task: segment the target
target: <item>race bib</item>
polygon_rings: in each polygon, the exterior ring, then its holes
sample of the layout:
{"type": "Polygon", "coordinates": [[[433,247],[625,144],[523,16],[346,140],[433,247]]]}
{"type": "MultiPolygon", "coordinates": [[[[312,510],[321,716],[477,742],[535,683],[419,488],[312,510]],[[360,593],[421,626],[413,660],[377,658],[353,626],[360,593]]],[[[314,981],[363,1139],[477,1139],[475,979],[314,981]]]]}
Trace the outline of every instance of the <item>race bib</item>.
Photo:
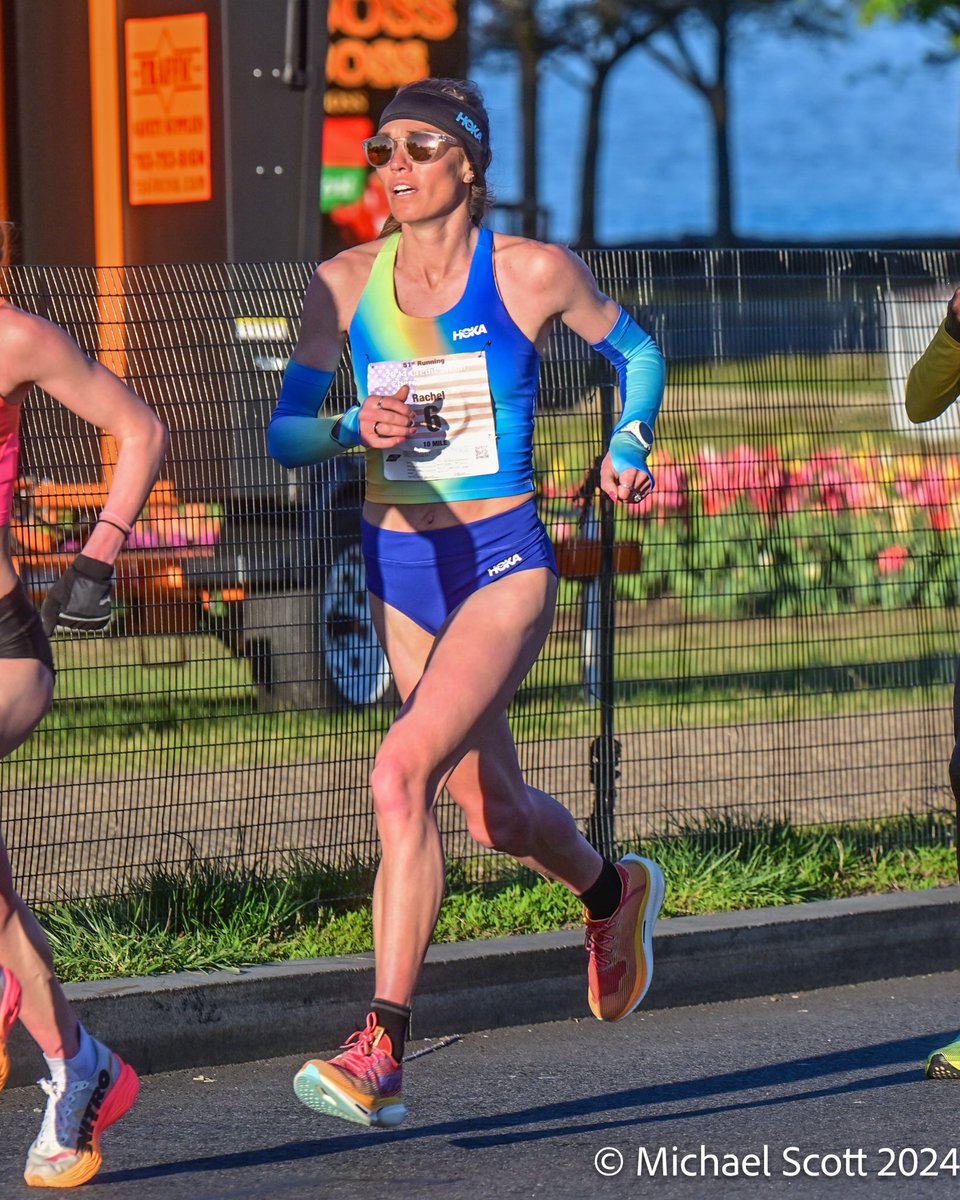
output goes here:
{"type": "Polygon", "coordinates": [[[409,386],[407,403],[414,413],[417,428],[403,444],[383,452],[384,478],[393,481],[436,481],[497,473],[499,466],[494,417],[485,350],[419,360],[369,363],[367,375],[367,394],[391,395],[405,384],[409,386]]]}

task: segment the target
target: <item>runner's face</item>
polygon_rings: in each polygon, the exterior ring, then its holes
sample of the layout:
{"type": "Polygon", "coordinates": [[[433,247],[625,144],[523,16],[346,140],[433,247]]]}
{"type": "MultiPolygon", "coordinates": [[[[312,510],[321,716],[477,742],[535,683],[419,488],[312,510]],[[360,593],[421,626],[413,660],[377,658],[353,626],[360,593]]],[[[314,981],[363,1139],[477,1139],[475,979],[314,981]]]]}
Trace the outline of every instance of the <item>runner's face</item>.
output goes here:
{"type": "MultiPolygon", "coordinates": [[[[377,168],[378,175],[386,191],[393,215],[400,223],[442,215],[452,211],[469,200],[469,187],[465,178],[474,174],[463,151],[459,146],[443,142],[436,158],[424,163],[413,162],[403,141],[398,141],[391,160],[383,167],[377,168]]],[[[401,119],[383,126],[379,132],[399,140],[415,130],[436,133],[443,132],[430,124],[401,119]]]]}

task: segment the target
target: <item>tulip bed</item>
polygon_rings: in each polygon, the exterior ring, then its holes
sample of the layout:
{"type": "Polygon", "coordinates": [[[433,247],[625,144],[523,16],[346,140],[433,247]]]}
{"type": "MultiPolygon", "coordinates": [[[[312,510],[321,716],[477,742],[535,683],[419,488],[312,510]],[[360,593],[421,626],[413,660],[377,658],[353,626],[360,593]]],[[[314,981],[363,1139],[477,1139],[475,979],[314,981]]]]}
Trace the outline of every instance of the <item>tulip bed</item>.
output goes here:
{"type": "MultiPolygon", "coordinates": [[[[826,446],[800,458],[789,458],[775,445],[736,445],[719,449],[705,446],[686,456],[657,448],[650,464],[658,485],[650,500],[622,511],[616,536],[642,543],[642,564],[639,573],[618,579],[620,595],[641,600],[670,595],[681,599],[687,614],[725,617],[796,616],[873,608],[950,607],[960,602],[960,454],[919,455],[873,446],[864,435],[855,449],[826,446]]],[[[542,504],[553,539],[560,542],[583,535],[577,523],[584,499],[549,472],[542,482],[542,504]]]]}

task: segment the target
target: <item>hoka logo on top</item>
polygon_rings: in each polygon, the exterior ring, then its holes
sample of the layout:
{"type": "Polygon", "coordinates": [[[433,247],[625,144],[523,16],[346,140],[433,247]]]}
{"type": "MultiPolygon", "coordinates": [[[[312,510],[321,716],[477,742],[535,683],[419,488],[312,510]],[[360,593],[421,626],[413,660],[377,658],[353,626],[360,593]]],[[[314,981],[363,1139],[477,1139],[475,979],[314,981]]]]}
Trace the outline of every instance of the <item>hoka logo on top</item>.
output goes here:
{"type": "Polygon", "coordinates": [[[456,122],[460,124],[476,141],[483,142],[483,133],[479,126],[469,117],[461,111],[456,118],[456,122]]]}
{"type": "Polygon", "coordinates": [[[454,341],[479,335],[488,333],[487,327],[483,324],[476,325],[462,328],[453,332],[452,337],[454,341]]]}

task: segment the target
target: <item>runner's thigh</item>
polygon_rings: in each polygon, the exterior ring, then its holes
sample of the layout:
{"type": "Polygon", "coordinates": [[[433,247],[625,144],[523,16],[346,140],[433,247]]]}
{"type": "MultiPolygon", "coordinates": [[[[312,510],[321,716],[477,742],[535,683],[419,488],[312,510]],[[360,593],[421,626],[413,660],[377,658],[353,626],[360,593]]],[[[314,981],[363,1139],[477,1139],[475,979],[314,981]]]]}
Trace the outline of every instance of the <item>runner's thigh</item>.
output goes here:
{"type": "MultiPolygon", "coordinates": [[[[445,773],[457,765],[465,752],[481,744],[503,722],[507,706],[539,654],[552,623],[557,581],[550,571],[538,569],[513,574],[473,593],[456,611],[441,630],[426,659],[420,678],[408,695],[400,714],[384,743],[400,740],[413,758],[428,761],[431,773],[438,767],[445,773]]],[[[414,667],[412,658],[403,665],[414,667]]]]}

